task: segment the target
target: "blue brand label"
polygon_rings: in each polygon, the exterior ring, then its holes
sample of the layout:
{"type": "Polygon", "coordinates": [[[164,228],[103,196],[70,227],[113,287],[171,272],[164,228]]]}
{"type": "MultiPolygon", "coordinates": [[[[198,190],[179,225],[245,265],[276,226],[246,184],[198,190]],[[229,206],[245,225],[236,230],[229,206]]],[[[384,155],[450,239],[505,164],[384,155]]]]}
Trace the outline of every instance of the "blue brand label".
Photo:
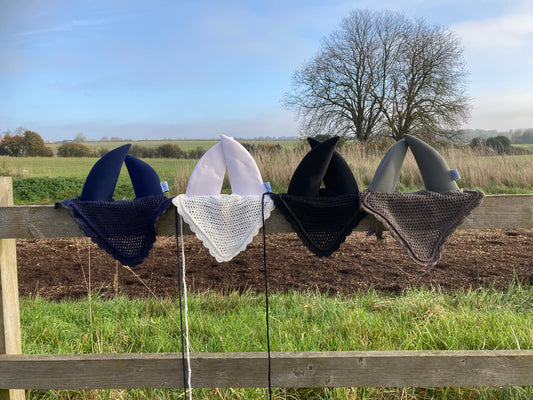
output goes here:
{"type": "Polygon", "coordinates": [[[460,180],[460,176],[458,171],[457,169],[454,169],[450,170],[451,175],[453,180],[460,180]]]}
{"type": "Polygon", "coordinates": [[[169,191],[169,187],[167,182],[165,181],[161,182],[160,181],[161,188],[163,192],[167,192],[169,191]]]}
{"type": "Polygon", "coordinates": [[[266,192],[270,192],[269,193],[271,192],[271,187],[270,182],[264,182],[263,184],[265,188],[266,192]]]}

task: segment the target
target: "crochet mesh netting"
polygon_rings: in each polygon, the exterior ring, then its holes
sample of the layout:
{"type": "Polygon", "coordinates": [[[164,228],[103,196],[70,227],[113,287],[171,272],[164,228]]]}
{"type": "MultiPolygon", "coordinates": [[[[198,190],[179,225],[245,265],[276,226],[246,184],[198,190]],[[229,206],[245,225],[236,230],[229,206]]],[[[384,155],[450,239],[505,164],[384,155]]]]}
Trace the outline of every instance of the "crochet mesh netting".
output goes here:
{"type": "Polygon", "coordinates": [[[372,192],[364,191],[362,208],[372,214],[390,230],[391,234],[406,250],[412,259],[420,265],[429,266],[436,264],[440,259],[444,245],[450,236],[474,208],[480,204],[484,196],[482,192],[466,190],[442,193],[423,190],[412,193],[404,193],[398,192],[388,193],[372,192]]]}
{"type": "Polygon", "coordinates": [[[305,197],[286,194],[271,194],[277,208],[292,226],[306,247],[318,257],[328,257],[338,249],[366,213],[361,211],[359,207],[359,195],[344,195],[325,197],[320,196],[314,197],[305,197]]]}
{"type": "Polygon", "coordinates": [[[56,207],[60,205],[68,210],[73,219],[77,222],[81,230],[99,246],[123,264],[133,267],[141,263],[148,255],[156,239],[155,223],[170,205],[172,201],[164,196],[151,196],[128,201],[82,201],[78,198],[66,200],[56,203],[56,207]]]}
{"type": "MultiPolygon", "coordinates": [[[[261,196],[253,195],[238,195],[234,194],[228,195],[222,194],[213,196],[194,196],[180,195],[173,199],[173,203],[178,209],[178,211],[190,228],[203,243],[213,257],[219,262],[229,261],[236,255],[245,249],[262,226],[262,201],[261,196]]],[[[265,201],[265,219],[269,217],[275,205],[267,195],[265,201]]]]}

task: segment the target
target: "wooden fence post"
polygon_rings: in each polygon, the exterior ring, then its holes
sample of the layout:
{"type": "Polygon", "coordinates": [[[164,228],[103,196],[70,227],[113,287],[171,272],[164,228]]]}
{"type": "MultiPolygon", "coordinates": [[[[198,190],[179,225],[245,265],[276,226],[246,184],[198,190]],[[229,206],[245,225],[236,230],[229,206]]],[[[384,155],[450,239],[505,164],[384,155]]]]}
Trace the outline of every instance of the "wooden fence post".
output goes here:
{"type": "MultiPolygon", "coordinates": [[[[0,334],[0,354],[21,354],[21,337],[18,286],[16,248],[16,239],[0,239],[0,334]]],[[[13,194],[12,181],[11,177],[0,177],[0,205],[5,206],[13,205],[13,194]]],[[[23,400],[25,397],[24,390],[2,389],[0,392],[0,400],[8,399],[11,400],[23,400]]]]}

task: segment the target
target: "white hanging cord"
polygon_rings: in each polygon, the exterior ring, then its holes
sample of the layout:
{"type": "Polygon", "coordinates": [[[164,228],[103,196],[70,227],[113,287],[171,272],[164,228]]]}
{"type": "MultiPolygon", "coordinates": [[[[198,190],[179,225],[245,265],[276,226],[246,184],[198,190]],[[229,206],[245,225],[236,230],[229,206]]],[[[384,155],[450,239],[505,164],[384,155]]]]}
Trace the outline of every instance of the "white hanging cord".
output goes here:
{"type": "Polygon", "coordinates": [[[185,253],[184,246],[183,223],[183,219],[180,214],[180,226],[182,266],[182,276],[184,307],[185,336],[186,349],[187,371],[187,382],[189,397],[190,400],[192,400],[191,380],[191,376],[190,351],[189,334],[188,319],[188,312],[187,289],[185,276],[186,270],[185,253]]]}

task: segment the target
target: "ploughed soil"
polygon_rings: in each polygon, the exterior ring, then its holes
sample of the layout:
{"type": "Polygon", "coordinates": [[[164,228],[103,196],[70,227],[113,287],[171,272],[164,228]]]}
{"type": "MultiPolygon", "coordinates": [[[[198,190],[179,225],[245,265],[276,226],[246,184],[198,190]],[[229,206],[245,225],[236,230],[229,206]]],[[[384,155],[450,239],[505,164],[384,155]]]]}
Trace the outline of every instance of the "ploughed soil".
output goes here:
{"type": "MultiPolygon", "coordinates": [[[[431,269],[418,266],[411,261],[393,239],[386,232],[382,243],[362,232],[353,232],[339,250],[328,258],[318,258],[305,248],[295,233],[267,235],[266,245],[269,291],[308,290],[334,294],[340,292],[348,294],[373,288],[381,292],[398,293],[408,287],[439,287],[445,290],[461,288],[468,289],[493,286],[501,290],[518,280],[527,285],[533,285],[533,230],[504,230],[456,231],[446,246],[441,261],[431,269]]],[[[148,258],[140,265],[132,269],[120,265],[110,256],[86,238],[17,240],[18,277],[20,296],[38,296],[55,300],[86,297],[89,293],[110,297],[120,294],[132,297],[155,296],[177,296],[178,280],[176,237],[161,237],[157,241],[148,258]]],[[[245,250],[229,262],[217,263],[196,237],[191,235],[185,237],[184,246],[188,290],[195,292],[215,290],[225,293],[236,291],[265,291],[263,238],[260,233],[245,250]]]]}

